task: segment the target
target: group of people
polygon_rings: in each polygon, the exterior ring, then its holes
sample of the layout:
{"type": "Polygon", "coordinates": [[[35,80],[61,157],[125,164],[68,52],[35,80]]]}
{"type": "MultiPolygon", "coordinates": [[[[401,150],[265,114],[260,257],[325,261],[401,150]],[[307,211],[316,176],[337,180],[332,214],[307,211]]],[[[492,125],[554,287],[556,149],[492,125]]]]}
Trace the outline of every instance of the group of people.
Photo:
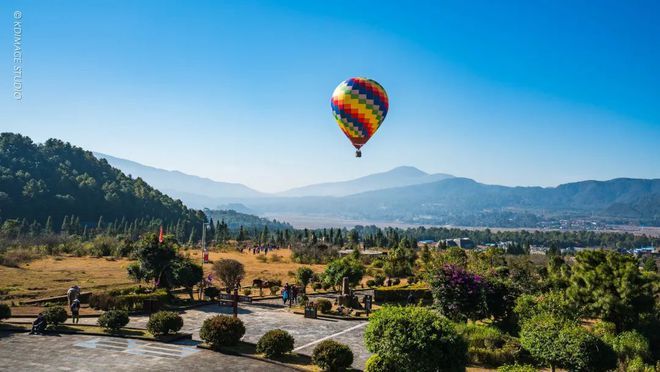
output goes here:
{"type": "MultiPolygon", "coordinates": [[[[79,315],[81,304],[79,297],[80,297],[80,286],[74,285],[68,289],[66,294],[68,305],[72,315],[72,323],[76,324],[79,323],[79,315]]],[[[47,324],[47,320],[44,313],[40,312],[37,317],[32,324],[32,328],[30,334],[42,334],[45,332],[47,324]]]]}
{"type": "Polygon", "coordinates": [[[283,300],[283,304],[287,304],[288,301],[289,305],[291,307],[294,303],[298,303],[298,298],[299,288],[294,285],[290,285],[287,281],[281,291],[282,298],[283,300]]]}
{"type": "Polygon", "coordinates": [[[276,249],[279,249],[279,247],[267,245],[265,246],[256,246],[250,249],[253,255],[258,255],[256,254],[264,253],[266,256],[270,250],[271,251],[272,251],[276,249]]]}

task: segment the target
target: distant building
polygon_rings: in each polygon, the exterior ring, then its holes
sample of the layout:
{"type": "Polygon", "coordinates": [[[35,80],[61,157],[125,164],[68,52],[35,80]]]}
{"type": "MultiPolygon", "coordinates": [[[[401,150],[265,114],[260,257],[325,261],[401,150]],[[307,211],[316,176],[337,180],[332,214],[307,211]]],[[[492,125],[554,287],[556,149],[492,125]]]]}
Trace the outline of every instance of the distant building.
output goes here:
{"type": "Polygon", "coordinates": [[[425,245],[429,247],[436,247],[437,245],[437,243],[433,240],[421,240],[417,242],[417,247],[419,248],[423,248],[425,245]]]}
{"type": "Polygon", "coordinates": [[[465,249],[471,249],[475,248],[475,244],[474,243],[471,239],[467,238],[457,238],[453,239],[446,239],[445,242],[446,247],[459,247],[465,249]]]}
{"type": "Polygon", "coordinates": [[[545,255],[547,252],[549,248],[544,246],[539,246],[531,245],[530,248],[530,254],[532,254],[545,255]]]}
{"type": "MultiPolygon", "coordinates": [[[[375,250],[368,249],[364,250],[361,250],[358,252],[362,255],[371,256],[373,257],[382,256],[386,254],[385,252],[375,250]]],[[[345,249],[338,251],[338,252],[340,256],[346,256],[351,254],[355,251],[352,249],[345,249]]]]}

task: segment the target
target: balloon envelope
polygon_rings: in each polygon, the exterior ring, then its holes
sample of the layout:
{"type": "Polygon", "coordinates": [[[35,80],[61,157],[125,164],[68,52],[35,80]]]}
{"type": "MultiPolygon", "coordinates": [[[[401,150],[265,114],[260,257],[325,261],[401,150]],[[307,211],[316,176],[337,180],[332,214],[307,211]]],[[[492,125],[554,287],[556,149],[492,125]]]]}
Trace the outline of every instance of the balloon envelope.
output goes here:
{"type": "Polygon", "coordinates": [[[385,118],[389,105],[387,93],[381,85],[374,80],[358,77],[351,78],[339,84],[332,94],[331,103],[333,114],[340,128],[349,139],[356,149],[360,149],[371,137],[378,129],[385,118]]]}

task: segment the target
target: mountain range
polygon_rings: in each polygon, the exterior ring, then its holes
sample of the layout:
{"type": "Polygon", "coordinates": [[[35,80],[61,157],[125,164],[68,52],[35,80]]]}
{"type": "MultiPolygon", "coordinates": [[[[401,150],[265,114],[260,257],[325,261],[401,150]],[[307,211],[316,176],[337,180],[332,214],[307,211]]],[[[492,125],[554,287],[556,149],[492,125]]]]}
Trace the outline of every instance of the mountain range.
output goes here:
{"type": "Polygon", "coordinates": [[[346,181],[314,184],[274,194],[262,193],[243,185],[217,181],[151,167],[101,154],[95,154],[126,173],[141,177],[154,186],[194,208],[233,209],[269,216],[284,216],[288,215],[322,217],[356,220],[473,226],[516,227],[533,227],[545,222],[568,218],[586,218],[614,223],[630,223],[660,226],[660,179],[639,179],[621,178],[605,181],[585,181],[563,184],[556,187],[513,187],[483,184],[471,179],[442,174],[429,174],[413,167],[406,166],[346,181]]]}

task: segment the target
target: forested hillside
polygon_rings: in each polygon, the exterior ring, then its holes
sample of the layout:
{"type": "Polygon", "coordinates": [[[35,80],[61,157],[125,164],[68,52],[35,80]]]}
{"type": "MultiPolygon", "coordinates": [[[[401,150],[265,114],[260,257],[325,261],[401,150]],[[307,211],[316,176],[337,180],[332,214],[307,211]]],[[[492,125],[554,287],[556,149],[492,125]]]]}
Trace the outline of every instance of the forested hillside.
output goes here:
{"type": "Polygon", "coordinates": [[[139,178],[134,179],[109,165],[107,161],[98,159],[90,152],[56,139],[51,139],[42,144],[36,144],[28,137],[11,133],[1,133],[0,138],[0,220],[16,219],[30,225],[32,229],[83,229],[88,226],[101,227],[110,223],[115,230],[127,229],[131,226],[155,224],[173,225],[188,231],[194,226],[199,226],[205,219],[203,212],[187,209],[180,200],[175,200],[155,189],[139,178]]]}
{"type": "Polygon", "coordinates": [[[266,226],[270,231],[293,230],[293,227],[287,223],[275,220],[271,220],[264,218],[231,210],[214,210],[204,209],[205,214],[211,219],[216,222],[224,221],[230,231],[238,231],[241,227],[252,230],[257,229],[260,231],[266,226]]]}

